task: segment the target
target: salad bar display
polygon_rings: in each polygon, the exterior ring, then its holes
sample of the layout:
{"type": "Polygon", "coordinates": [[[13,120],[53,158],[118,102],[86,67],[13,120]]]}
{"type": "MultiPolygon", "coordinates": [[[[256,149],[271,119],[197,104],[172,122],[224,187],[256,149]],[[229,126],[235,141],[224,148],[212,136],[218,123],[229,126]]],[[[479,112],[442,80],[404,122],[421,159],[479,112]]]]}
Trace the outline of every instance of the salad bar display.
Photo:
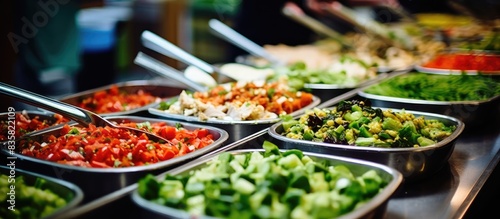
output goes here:
{"type": "MultiPolygon", "coordinates": [[[[65,116],[48,111],[7,108],[7,113],[0,114],[0,160],[7,166],[0,168],[1,218],[263,218],[463,218],[500,161],[500,83],[497,32],[476,40],[481,34],[468,33],[457,38],[457,32],[444,33],[427,26],[393,25],[390,34],[403,31],[413,48],[402,48],[374,38],[364,33],[347,33],[344,38],[353,43],[347,47],[329,39],[322,39],[310,45],[266,45],[263,49],[282,61],[281,66],[253,56],[238,57],[235,62],[203,68],[193,57],[185,63],[198,69],[215,83],[192,85],[205,79],[190,76],[174,77],[178,72],[166,69],[165,65],[147,66],[149,71],[170,73],[148,80],[126,81],[69,95],[53,101],[73,110],[85,109],[95,113],[112,123],[98,125],[95,115],[86,121],[63,110],[65,116]],[[217,78],[223,69],[229,82],[220,84],[217,78]],[[438,32],[449,38],[447,42],[434,38],[438,32]],[[464,49],[466,43],[474,44],[474,50],[464,49]],[[178,81],[197,79],[185,84],[178,81]]],[[[0,92],[20,101],[26,100],[25,94],[8,92],[9,85],[0,84],[0,92]]],[[[165,49],[166,42],[155,45],[164,55],[183,54],[165,49]]],[[[50,98],[30,100],[36,106],[44,106],[50,98]]]]}

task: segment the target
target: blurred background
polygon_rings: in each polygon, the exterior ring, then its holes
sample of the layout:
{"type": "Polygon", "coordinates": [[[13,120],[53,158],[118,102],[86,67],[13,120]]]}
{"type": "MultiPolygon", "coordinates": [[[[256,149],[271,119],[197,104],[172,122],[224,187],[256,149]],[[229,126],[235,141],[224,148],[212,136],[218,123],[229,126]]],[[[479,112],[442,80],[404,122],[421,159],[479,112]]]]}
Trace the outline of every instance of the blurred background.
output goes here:
{"type": "MultiPolygon", "coordinates": [[[[1,49],[2,53],[0,81],[18,85],[22,88],[51,96],[58,96],[107,85],[113,82],[135,79],[151,78],[143,68],[134,65],[133,61],[138,51],[145,50],[141,45],[140,36],[143,30],[149,30],[210,63],[227,61],[225,52],[227,44],[209,33],[207,23],[210,18],[217,18],[230,21],[240,0],[134,0],[46,1],[43,5],[36,1],[23,1],[2,1],[0,6],[3,16],[1,23],[2,38],[1,49]],[[42,69],[48,65],[69,65],[64,67],[71,70],[50,70],[49,78],[41,78],[42,82],[59,88],[49,91],[45,88],[37,88],[32,82],[38,68],[42,69]],[[77,80],[73,83],[62,79],[63,75],[69,75],[77,80]],[[62,55],[50,57],[52,52],[62,55]],[[72,17],[75,22],[65,22],[72,17]],[[77,52],[79,57],[70,57],[77,52]],[[76,62],[72,64],[60,63],[64,61],[67,63],[76,62]],[[33,66],[30,70],[25,66],[33,66]],[[19,83],[19,77],[23,78],[19,83]],[[31,73],[20,73],[32,71],[31,73]]],[[[161,55],[152,54],[150,55],[176,68],[184,68],[181,63],[161,55]]],[[[10,100],[2,96],[0,110],[12,105],[10,100]]]]}
{"type": "MultiPolygon", "coordinates": [[[[208,63],[225,63],[234,61],[233,46],[210,33],[208,26],[209,19],[216,18],[231,26],[234,24],[242,0],[75,0],[59,1],[55,0],[39,1],[21,0],[17,1],[2,1],[0,9],[3,15],[1,30],[2,40],[0,50],[2,52],[0,81],[16,85],[28,90],[55,97],[107,85],[114,82],[135,79],[145,79],[153,77],[142,68],[135,65],[133,61],[137,53],[146,49],[141,46],[140,35],[144,30],[149,30],[166,39],[208,63]],[[42,87],[33,82],[42,83],[42,87]]],[[[498,18],[499,2],[491,0],[469,1],[464,0],[444,1],[400,1],[410,12],[441,11],[448,13],[465,14],[481,18],[498,18]],[[460,3],[450,8],[450,2],[460,3]]],[[[177,69],[186,68],[182,63],[155,53],[149,53],[154,57],[177,69]]],[[[388,21],[393,17],[382,11],[370,10],[370,14],[379,20],[388,21]]],[[[0,109],[10,106],[11,102],[2,96],[0,109]]],[[[266,4],[270,2],[254,0],[259,4],[266,4]]],[[[263,31],[261,35],[270,34],[263,31]]]]}

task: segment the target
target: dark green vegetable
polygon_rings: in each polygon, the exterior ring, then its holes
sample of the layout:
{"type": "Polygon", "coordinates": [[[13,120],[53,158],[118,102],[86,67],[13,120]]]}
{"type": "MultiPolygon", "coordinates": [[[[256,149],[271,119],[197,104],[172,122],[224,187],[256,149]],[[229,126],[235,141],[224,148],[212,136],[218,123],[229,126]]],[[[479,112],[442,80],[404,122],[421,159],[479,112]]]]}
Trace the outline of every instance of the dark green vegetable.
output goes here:
{"type": "Polygon", "coordinates": [[[139,194],[144,198],[156,203],[187,211],[194,215],[207,215],[222,218],[298,218],[302,219],[313,218],[334,218],[350,212],[367,202],[380,192],[387,184],[374,169],[355,176],[346,166],[340,165],[332,166],[325,163],[315,161],[298,150],[289,150],[282,153],[274,143],[266,141],[263,146],[265,153],[256,152],[239,154],[224,153],[208,162],[205,167],[174,176],[167,175],[165,180],[157,181],[155,177],[147,176],[142,179],[139,184],[139,194]]]}
{"type": "Polygon", "coordinates": [[[361,101],[355,100],[353,101],[342,101],[335,107],[331,109],[320,109],[316,108],[308,111],[297,120],[291,121],[289,117],[284,122],[295,125],[289,125],[287,129],[283,128],[282,135],[290,138],[320,142],[375,147],[386,147],[401,148],[427,146],[438,142],[451,135],[456,126],[448,126],[437,120],[424,119],[422,116],[418,117],[403,110],[399,112],[393,112],[390,110],[375,109],[361,101]],[[311,120],[316,121],[311,124],[311,120]]]}
{"type": "Polygon", "coordinates": [[[500,79],[491,76],[481,75],[444,75],[417,73],[410,73],[401,75],[385,80],[378,84],[369,87],[363,91],[370,94],[394,97],[438,101],[472,101],[485,100],[500,95],[500,79]]]}

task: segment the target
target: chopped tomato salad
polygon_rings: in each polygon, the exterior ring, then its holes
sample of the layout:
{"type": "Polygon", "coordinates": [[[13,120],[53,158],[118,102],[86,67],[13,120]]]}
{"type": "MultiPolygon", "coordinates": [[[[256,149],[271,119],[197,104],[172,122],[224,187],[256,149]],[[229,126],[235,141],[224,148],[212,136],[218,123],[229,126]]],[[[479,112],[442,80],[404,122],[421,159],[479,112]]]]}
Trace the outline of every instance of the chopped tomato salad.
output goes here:
{"type": "Polygon", "coordinates": [[[8,130],[14,128],[15,132],[14,135],[16,140],[23,136],[29,133],[47,128],[53,126],[69,122],[69,120],[58,114],[53,114],[53,118],[43,118],[38,115],[31,116],[26,113],[15,113],[15,120],[4,121],[0,121],[0,131],[1,129],[0,137],[0,141],[6,141],[8,136],[8,130]]]}
{"type": "Polygon", "coordinates": [[[142,107],[152,103],[161,101],[161,98],[153,95],[150,93],[143,90],[140,90],[135,93],[129,93],[119,90],[118,86],[112,85],[110,89],[96,92],[91,96],[83,99],[78,106],[96,113],[109,113],[120,112],[134,109],[142,107]]]}
{"type": "Polygon", "coordinates": [[[122,125],[138,128],[146,129],[167,138],[170,142],[151,142],[145,134],[138,136],[129,130],[110,127],[98,127],[91,125],[87,128],[66,125],[62,128],[59,136],[51,135],[46,137],[45,142],[26,142],[21,145],[21,153],[24,155],[55,162],[63,164],[86,167],[103,168],[141,166],[171,159],[175,157],[181,156],[202,148],[214,142],[213,137],[208,130],[204,129],[188,130],[181,127],[175,127],[169,126],[164,123],[128,123],[122,125]]]}

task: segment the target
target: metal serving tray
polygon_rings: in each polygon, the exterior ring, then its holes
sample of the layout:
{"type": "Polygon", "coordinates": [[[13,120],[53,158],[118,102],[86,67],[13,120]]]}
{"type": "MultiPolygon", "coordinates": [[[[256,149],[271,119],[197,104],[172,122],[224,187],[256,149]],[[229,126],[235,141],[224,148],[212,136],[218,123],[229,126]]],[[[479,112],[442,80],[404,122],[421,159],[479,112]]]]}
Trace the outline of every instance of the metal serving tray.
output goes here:
{"type": "MultiPolygon", "coordinates": [[[[46,182],[44,188],[49,189],[56,194],[66,200],[67,204],[63,207],[55,211],[51,214],[42,219],[56,218],[68,212],[74,208],[82,202],[84,195],[82,191],[79,187],[72,183],[63,180],[50,177],[39,174],[32,172],[20,169],[16,165],[15,170],[15,177],[22,176],[26,185],[34,186],[37,178],[43,178],[46,182]]],[[[10,173],[11,169],[6,166],[0,166],[0,173],[7,175],[11,175],[10,173]]]]}
{"type": "Polygon", "coordinates": [[[369,94],[361,91],[357,94],[370,100],[373,106],[381,107],[406,109],[413,110],[431,112],[451,116],[459,119],[470,127],[479,127],[486,121],[490,122],[499,121],[500,117],[494,115],[500,115],[500,95],[491,98],[487,100],[479,101],[433,101],[419,100],[384,96],[369,94]]]}
{"type": "Polygon", "coordinates": [[[486,71],[470,70],[466,70],[446,69],[432,68],[421,66],[423,65],[417,65],[413,68],[418,71],[424,73],[434,74],[449,75],[459,75],[463,74],[472,75],[481,75],[479,74],[487,75],[491,75],[500,76],[500,70],[494,71],[486,71]]]}
{"type": "MultiPolygon", "coordinates": [[[[8,112],[0,113],[0,121],[4,121],[6,122],[10,120],[11,121],[16,122],[13,120],[9,119],[9,115],[13,113],[19,113],[27,115],[30,119],[36,117],[34,116],[38,116],[41,120],[45,120],[51,123],[52,124],[56,122],[57,121],[53,113],[46,111],[26,110],[22,110],[24,111],[20,111],[8,112]]],[[[25,134],[19,137],[30,136],[28,135],[33,135],[41,131],[46,130],[44,129],[40,130],[36,130],[25,134]]],[[[51,126],[46,128],[46,129],[50,129],[59,127],[63,125],[64,124],[58,124],[56,125],[51,125],[51,126]]]]}
{"type": "MultiPolygon", "coordinates": [[[[435,68],[427,67],[423,66],[427,63],[422,63],[414,66],[415,70],[424,73],[434,74],[449,75],[460,75],[464,74],[471,75],[477,75],[484,74],[482,75],[500,76],[500,68],[493,71],[464,70],[450,69],[435,68]]],[[[500,53],[495,51],[478,50],[458,49],[449,49],[440,53],[443,54],[481,54],[495,57],[500,58],[500,53]]],[[[435,56],[439,56],[439,54],[435,56]]]]}
{"type": "MultiPolygon", "coordinates": [[[[277,140],[277,145],[281,148],[289,149],[293,148],[311,152],[356,158],[370,161],[390,166],[402,173],[406,181],[417,181],[425,178],[433,174],[439,170],[446,164],[454,149],[455,142],[464,129],[464,123],[455,118],[438,114],[421,112],[406,110],[406,112],[414,114],[417,117],[422,116],[426,119],[436,119],[442,122],[446,125],[455,125],[456,129],[450,136],[435,144],[423,147],[415,148],[387,148],[369,147],[345,145],[294,139],[286,137],[280,134],[283,130],[282,122],[277,123],[269,128],[268,133],[272,138],[277,140]]],[[[402,110],[391,109],[394,113],[402,110]]]]}
{"type": "MultiPolygon", "coordinates": [[[[115,119],[122,119],[127,118],[136,122],[143,121],[151,121],[149,122],[161,121],[165,122],[169,125],[174,126],[178,123],[188,130],[193,130],[199,128],[206,128],[214,138],[214,143],[203,148],[184,155],[156,163],[143,166],[116,168],[88,168],[56,163],[27,156],[17,153],[11,156],[17,157],[16,168],[20,168],[72,182],[79,186],[85,193],[85,202],[89,201],[101,196],[115,191],[134,183],[140,178],[144,176],[148,173],[157,174],[166,170],[185,163],[209,152],[221,146],[227,140],[228,136],[227,132],[221,129],[205,126],[168,120],[157,120],[149,118],[132,117],[115,117],[115,119]]],[[[29,137],[36,139],[43,139],[44,136],[52,134],[57,136],[61,128],[53,129],[38,133],[29,137]]],[[[4,146],[1,151],[8,156],[8,151],[4,146]]],[[[110,116],[109,120],[114,120],[110,116]]]]}
{"type": "MultiPolygon", "coordinates": [[[[486,100],[468,101],[436,101],[416,99],[393,97],[366,93],[364,90],[370,88],[367,86],[358,91],[356,94],[371,101],[372,106],[390,108],[411,110],[435,113],[449,116],[457,118],[466,124],[467,126],[476,128],[481,126],[485,121],[494,122],[500,122],[500,117],[492,115],[500,115],[500,95],[498,95],[486,100]]],[[[402,74],[396,74],[391,77],[396,77],[402,74]]]]}
{"type": "MultiPolygon", "coordinates": [[[[390,167],[383,165],[361,160],[316,153],[304,152],[304,155],[310,156],[314,161],[326,162],[325,165],[345,165],[357,176],[369,170],[375,170],[380,175],[382,179],[388,182],[387,186],[378,194],[362,206],[353,211],[341,216],[340,218],[381,218],[385,213],[388,201],[395,192],[403,180],[402,174],[390,167]]],[[[132,201],[142,208],[144,218],[156,218],[160,217],[167,218],[214,218],[206,216],[194,216],[182,210],[172,208],[154,203],[143,198],[139,195],[136,189],[132,194],[132,201]]],[[[163,179],[166,174],[182,174],[187,172],[205,167],[208,160],[213,159],[215,155],[188,164],[174,169],[158,176],[158,179],[163,179]]],[[[263,152],[263,149],[245,149],[239,150],[229,151],[233,154],[238,154],[251,153],[255,151],[263,152]]]]}
{"type": "MultiPolygon", "coordinates": [[[[227,131],[229,135],[228,143],[234,142],[252,134],[261,130],[267,128],[273,124],[280,121],[280,118],[272,119],[257,120],[239,121],[230,120],[210,119],[206,121],[201,121],[198,117],[194,116],[187,116],[176,114],[167,113],[159,109],[159,104],[155,107],[147,109],[152,114],[158,116],[181,121],[184,121],[197,124],[207,125],[215,127],[220,128],[227,131]]],[[[301,109],[291,113],[289,115],[293,116],[297,115],[302,114],[305,110],[310,109],[316,106],[320,103],[320,99],[314,95],[313,102],[307,106],[301,109]]]]}
{"type": "MultiPolygon", "coordinates": [[[[118,87],[120,91],[124,91],[130,93],[135,93],[140,90],[143,90],[150,93],[163,99],[175,96],[179,94],[186,87],[178,87],[171,84],[167,84],[164,80],[138,80],[134,81],[121,82],[114,84],[118,87]]],[[[96,92],[101,91],[109,90],[112,85],[105,86],[85,91],[74,94],[60,98],[59,100],[63,102],[78,106],[81,100],[88,97],[92,97],[96,92]]],[[[133,114],[138,113],[143,111],[147,112],[147,109],[153,106],[159,104],[155,102],[141,107],[125,111],[120,112],[106,113],[102,113],[99,115],[104,116],[130,115],[133,114]]]]}

